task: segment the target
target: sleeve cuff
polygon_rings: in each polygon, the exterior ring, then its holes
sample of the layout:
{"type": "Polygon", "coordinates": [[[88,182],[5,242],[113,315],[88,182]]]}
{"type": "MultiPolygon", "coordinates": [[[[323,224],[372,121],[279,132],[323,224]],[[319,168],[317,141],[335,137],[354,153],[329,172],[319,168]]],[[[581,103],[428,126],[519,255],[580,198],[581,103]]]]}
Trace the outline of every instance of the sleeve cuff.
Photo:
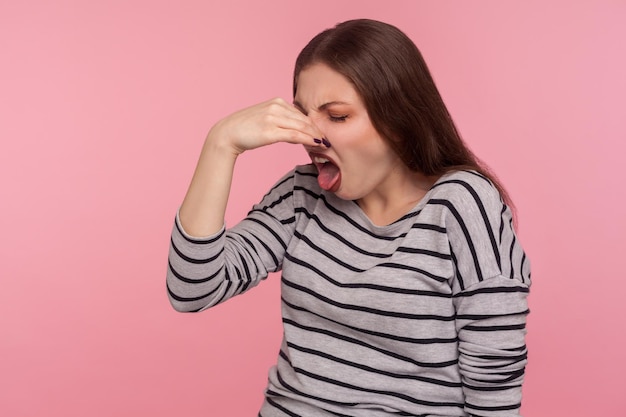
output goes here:
{"type": "Polygon", "coordinates": [[[180,218],[180,208],[176,211],[175,222],[175,226],[180,235],[186,240],[191,243],[201,244],[210,243],[214,242],[222,236],[225,231],[226,226],[223,224],[220,230],[211,235],[205,236],[193,236],[187,233],[184,229],[181,223],[180,218]]]}

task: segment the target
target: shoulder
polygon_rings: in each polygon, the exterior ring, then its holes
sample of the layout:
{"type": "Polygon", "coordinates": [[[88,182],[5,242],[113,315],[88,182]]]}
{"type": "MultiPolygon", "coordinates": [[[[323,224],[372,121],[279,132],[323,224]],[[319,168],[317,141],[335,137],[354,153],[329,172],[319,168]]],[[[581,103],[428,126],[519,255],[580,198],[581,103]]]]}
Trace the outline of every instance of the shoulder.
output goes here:
{"type": "Polygon", "coordinates": [[[458,171],[444,175],[433,187],[433,197],[430,202],[441,206],[442,226],[446,229],[453,259],[457,272],[455,284],[461,289],[468,288],[484,279],[501,275],[527,282],[530,278],[529,263],[514,230],[511,210],[505,203],[498,190],[489,179],[474,171],[458,171]]]}
{"type": "Polygon", "coordinates": [[[294,186],[299,187],[303,187],[307,189],[316,190],[321,190],[318,184],[317,179],[318,174],[317,170],[314,165],[310,164],[305,165],[299,165],[295,167],[292,171],[292,175],[294,176],[294,186]]]}
{"type": "Polygon", "coordinates": [[[499,216],[505,204],[498,190],[492,182],[485,176],[475,171],[464,170],[462,171],[453,171],[442,176],[435,184],[432,189],[432,195],[431,199],[439,203],[460,214],[483,213],[481,214],[492,213],[499,216]]]}
{"type": "Polygon", "coordinates": [[[317,182],[317,169],[312,165],[297,165],[278,179],[265,195],[261,201],[253,208],[258,209],[273,208],[278,206],[287,204],[293,207],[301,205],[312,196],[318,198],[321,190],[317,182]]]}
{"type": "Polygon", "coordinates": [[[316,178],[317,176],[317,171],[313,165],[297,165],[286,173],[275,182],[266,195],[276,194],[281,195],[287,193],[292,193],[294,189],[303,188],[309,188],[317,184],[316,178]]]}
{"type": "Polygon", "coordinates": [[[319,185],[317,180],[318,174],[317,168],[312,164],[308,164],[306,165],[298,165],[292,170],[293,178],[293,192],[295,197],[299,202],[301,204],[307,205],[312,203],[322,197],[326,193],[319,185]]]}

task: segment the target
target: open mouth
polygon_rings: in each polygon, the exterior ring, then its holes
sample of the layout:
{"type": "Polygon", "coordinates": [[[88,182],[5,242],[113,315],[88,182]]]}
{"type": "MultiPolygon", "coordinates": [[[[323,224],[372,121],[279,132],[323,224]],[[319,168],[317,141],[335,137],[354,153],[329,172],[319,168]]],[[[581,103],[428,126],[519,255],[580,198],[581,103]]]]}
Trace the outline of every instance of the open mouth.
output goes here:
{"type": "Polygon", "coordinates": [[[311,153],[310,156],[318,171],[318,183],[322,189],[329,191],[334,192],[339,188],[341,181],[341,173],[339,167],[330,159],[324,155],[321,154],[311,153]]]}

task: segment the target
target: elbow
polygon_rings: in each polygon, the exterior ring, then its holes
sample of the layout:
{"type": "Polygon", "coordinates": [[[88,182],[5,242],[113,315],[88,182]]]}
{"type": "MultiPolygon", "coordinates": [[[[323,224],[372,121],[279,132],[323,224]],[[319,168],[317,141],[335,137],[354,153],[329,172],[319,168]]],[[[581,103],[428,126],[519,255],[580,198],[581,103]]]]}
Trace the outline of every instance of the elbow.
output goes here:
{"type": "Polygon", "coordinates": [[[169,299],[171,307],[177,312],[182,313],[189,313],[196,312],[200,310],[199,308],[195,308],[195,306],[191,305],[193,303],[182,302],[178,300],[177,300],[170,295],[169,294],[169,299]]]}
{"type": "Polygon", "coordinates": [[[171,305],[176,312],[199,312],[220,303],[223,297],[222,294],[223,286],[218,286],[206,292],[200,291],[196,288],[185,286],[180,286],[175,282],[167,281],[166,285],[168,298],[171,305]]]}
{"type": "Polygon", "coordinates": [[[178,312],[185,313],[196,312],[200,311],[206,307],[205,297],[197,297],[189,298],[183,297],[175,293],[172,289],[168,283],[167,288],[167,293],[170,304],[173,309],[178,312]]]}
{"type": "Polygon", "coordinates": [[[180,303],[171,303],[171,305],[176,312],[181,313],[193,313],[198,312],[202,309],[195,309],[189,308],[189,306],[178,304],[180,303]]]}
{"type": "Polygon", "coordinates": [[[174,270],[170,265],[166,278],[166,285],[167,295],[171,306],[178,312],[198,312],[219,303],[223,297],[223,293],[225,289],[223,281],[219,271],[208,278],[194,279],[184,276],[174,270]]]}

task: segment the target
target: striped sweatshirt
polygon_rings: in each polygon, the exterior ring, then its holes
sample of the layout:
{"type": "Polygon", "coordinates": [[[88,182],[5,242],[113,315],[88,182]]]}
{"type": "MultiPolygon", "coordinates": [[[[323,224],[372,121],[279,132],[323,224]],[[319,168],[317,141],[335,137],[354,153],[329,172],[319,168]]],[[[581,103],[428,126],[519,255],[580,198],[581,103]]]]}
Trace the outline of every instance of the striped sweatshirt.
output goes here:
{"type": "Polygon", "coordinates": [[[457,171],[443,175],[409,213],[387,226],[374,225],[354,201],[343,200],[319,187],[314,165],[299,166],[282,178],[238,225],[201,239],[186,235],[177,217],[172,232],[167,279],[168,296],[176,311],[201,311],[253,288],[271,272],[281,271],[281,308],[284,333],[276,365],[270,369],[264,403],[258,415],[264,417],[305,416],[349,416],[366,417],[399,416],[519,416],[522,384],[527,357],[525,328],[530,277],[530,264],[513,230],[511,213],[491,181],[473,171],[457,171]]]}

